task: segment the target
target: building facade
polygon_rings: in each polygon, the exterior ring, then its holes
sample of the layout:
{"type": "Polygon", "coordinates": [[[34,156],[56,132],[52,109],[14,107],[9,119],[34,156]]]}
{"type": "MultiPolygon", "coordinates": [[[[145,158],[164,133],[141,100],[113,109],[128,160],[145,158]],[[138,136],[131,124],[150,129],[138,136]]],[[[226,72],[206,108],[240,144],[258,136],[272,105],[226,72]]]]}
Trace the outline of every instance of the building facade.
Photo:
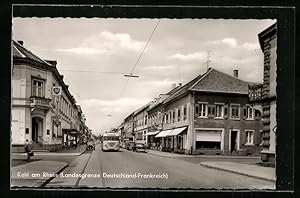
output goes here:
{"type": "Polygon", "coordinates": [[[72,96],[63,80],[63,76],[58,71],[56,67],[56,61],[49,61],[43,60],[25,48],[22,41],[17,42],[13,40],[12,45],[13,58],[12,87],[12,120],[11,124],[12,150],[15,151],[22,150],[26,140],[33,141],[33,147],[51,150],[61,149],[63,147],[64,139],[64,131],[68,130],[73,133],[80,133],[77,129],[78,123],[75,123],[78,119],[77,115],[78,111],[74,97],[72,96]]]}
{"type": "Polygon", "coordinates": [[[147,144],[147,133],[148,129],[147,126],[148,114],[147,110],[149,106],[149,104],[144,105],[144,106],[137,110],[133,113],[134,125],[133,133],[134,135],[134,142],[136,143],[140,143],[147,144]]]}
{"type": "Polygon", "coordinates": [[[263,124],[262,137],[263,141],[262,143],[261,160],[266,164],[275,165],[276,141],[276,130],[277,126],[276,115],[276,100],[277,96],[276,91],[277,82],[276,81],[277,73],[276,75],[277,66],[276,62],[277,56],[276,49],[277,51],[277,24],[275,23],[259,34],[258,35],[260,45],[261,49],[264,54],[264,67],[263,84],[249,87],[249,97],[250,101],[254,104],[261,104],[263,109],[263,124]]]}
{"type": "Polygon", "coordinates": [[[163,130],[154,137],[161,139],[161,150],[171,151],[189,154],[225,154],[240,155],[259,154],[261,140],[260,131],[262,128],[260,107],[249,104],[248,95],[248,83],[237,78],[221,72],[217,70],[210,68],[206,73],[197,77],[183,86],[165,100],[162,104],[164,112],[163,130]]]}

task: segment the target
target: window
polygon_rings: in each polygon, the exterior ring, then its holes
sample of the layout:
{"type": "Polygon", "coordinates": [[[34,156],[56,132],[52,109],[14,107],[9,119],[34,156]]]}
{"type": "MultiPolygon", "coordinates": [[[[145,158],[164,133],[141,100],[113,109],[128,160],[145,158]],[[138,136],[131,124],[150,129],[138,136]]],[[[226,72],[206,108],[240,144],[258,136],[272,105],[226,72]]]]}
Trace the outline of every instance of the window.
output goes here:
{"type": "Polygon", "coordinates": [[[171,123],[171,111],[169,111],[168,116],[168,123],[171,123]]]}
{"type": "Polygon", "coordinates": [[[235,119],[239,119],[240,117],[240,105],[238,104],[231,104],[231,110],[230,117],[235,119]]]}
{"type": "Polygon", "coordinates": [[[187,108],[188,107],[184,106],[183,111],[183,120],[186,120],[187,116],[187,108]]]}
{"type": "Polygon", "coordinates": [[[253,107],[252,107],[249,105],[247,105],[246,108],[246,119],[254,119],[254,111],[253,107]]]}
{"type": "Polygon", "coordinates": [[[181,119],[180,115],[181,117],[180,112],[181,114],[180,109],[179,107],[178,112],[178,118],[177,116],[179,122],[181,119]]]}
{"type": "Polygon", "coordinates": [[[175,120],[175,110],[173,110],[173,114],[172,121],[174,124],[175,120]]]}
{"type": "Polygon", "coordinates": [[[147,125],[147,115],[145,115],[145,119],[144,124],[147,125]]]}
{"type": "Polygon", "coordinates": [[[44,97],[44,94],[43,81],[39,80],[35,80],[35,78],[32,82],[32,96],[40,97],[44,97]]]}
{"type": "Polygon", "coordinates": [[[208,105],[205,103],[200,103],[199,106],[199,116],[202,117],[207,117],[208,113],[208,105]]]}
{"type": "Polygon", "coordinates": [[[224,116],[224,105],[222,104],[216,104],[216,118],[223,118],[224,116]]]}
{"type": "Polygon", "coordinates": [[[247,130],[246,133],[246,143],[244,144],[249,145],[254,145],[254,131],[250,130],[247,130]]]}
{"type": "Polygon", "coordinates": [[[199,115],[199,104],[195,104],[195,117],[198,117],[199,115]]]}

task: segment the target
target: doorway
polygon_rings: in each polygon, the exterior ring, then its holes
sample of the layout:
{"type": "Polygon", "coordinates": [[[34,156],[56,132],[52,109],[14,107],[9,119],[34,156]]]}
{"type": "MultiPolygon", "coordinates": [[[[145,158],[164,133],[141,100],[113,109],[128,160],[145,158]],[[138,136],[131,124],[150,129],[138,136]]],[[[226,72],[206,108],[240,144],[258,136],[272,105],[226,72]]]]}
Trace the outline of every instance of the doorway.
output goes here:
{"type": "Polygon", "coordinates": [[[41,140],[40,139],[39,137],[42,136],[43,120],[42,118],[37,117],[33,117],[32,120],[32,141],[37,143],[41,140]]]}
{"type": "Polygon", "coordinates": [[[229,149],[231,153],[239,150],[239,145],[240,147],[239,142],[240,144],[239,139],[239,130],[233,129],[231,131],[230,129],[229,138],[229,149]]]}

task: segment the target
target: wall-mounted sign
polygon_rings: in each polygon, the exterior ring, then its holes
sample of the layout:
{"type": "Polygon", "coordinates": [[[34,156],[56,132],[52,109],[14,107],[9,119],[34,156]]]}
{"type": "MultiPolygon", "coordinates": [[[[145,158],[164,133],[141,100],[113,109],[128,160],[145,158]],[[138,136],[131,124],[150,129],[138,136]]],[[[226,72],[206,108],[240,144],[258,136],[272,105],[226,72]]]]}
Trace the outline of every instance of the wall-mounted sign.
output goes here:
{"type": "Polygon", "coordinates": [[[53,86],[52,89],[52,95],[56,96],[60,96],[62,91],[62,87],[60,86],[53,86]]]}

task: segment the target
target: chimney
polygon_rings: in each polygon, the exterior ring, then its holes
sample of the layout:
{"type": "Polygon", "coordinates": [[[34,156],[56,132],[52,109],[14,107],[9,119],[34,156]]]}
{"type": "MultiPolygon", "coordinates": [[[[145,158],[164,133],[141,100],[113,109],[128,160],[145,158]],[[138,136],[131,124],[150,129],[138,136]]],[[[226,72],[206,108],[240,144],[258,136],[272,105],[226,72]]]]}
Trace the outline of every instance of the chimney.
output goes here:
{"type": "Polygon", "coordinates": [[[51,60],[44,60],[47,62],[52,65],[56,67],[57,63],[57,61],[51,60]]]}
{"type": "Polygon", "coordinates": [[[24,42],[20,40],[16,41],[21,45],[23,46],[24,42]]]}
{"type": "Polygon", "coordinates": [[[171,88],[172,90],[176,88],[176,84],[172,84],[171,88]]]}
{"type": "Polygon", "coordinates": [[[181,87],[182,85],[182,83],[179,83],[178,86],[181,87]]]}
{"type": "Polygon", "coordinates": [[[238,70],[236,69],[234,70],[233,71],[233,76],[237,78],[238,78],[238,70]]]}

